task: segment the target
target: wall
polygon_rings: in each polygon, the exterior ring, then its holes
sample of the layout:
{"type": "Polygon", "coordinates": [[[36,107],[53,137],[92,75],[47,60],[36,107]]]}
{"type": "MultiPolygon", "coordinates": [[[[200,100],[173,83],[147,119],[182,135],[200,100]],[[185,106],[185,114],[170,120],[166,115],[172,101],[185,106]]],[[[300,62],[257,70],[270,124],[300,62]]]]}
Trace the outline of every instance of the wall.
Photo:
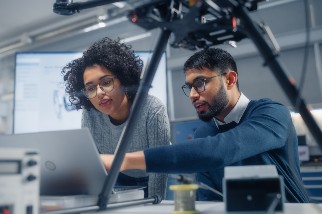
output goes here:
{"type": "Polygon", "coordinates": [[[9,133],[13,132],[12,131],[13,123],[12,125],[13,117],[13,96],[14,80],[13,82],[14,76],[14,64],[15,62],[13,57],[8,57],[4,58],[0,58],[0,134],[9,133]]]}
{"type": "MultiPolygon", "coordinates": [[[[284,3],[280,5],[263,8],[259,8],[258,12],[252,13],[251,16],[255,21],[265,21],[271,28],[277,39],[282,49],[279,59],[288,72],[295,80],[298,83],[302,74],[304,58],[304,48],[307,37],[304,5],[302,0],[290,1],[279,1],[284,3]]],[[[225,45],[219,45],[219,47],[226,49],[236,58],[240,74],[239,78],[241,89],[250,99],[257,99],[263,97],[267,97],[280,102],[292,108],[287,96],[283,91],[280,84],[268,67],[263,67],[263,60],[256,48],[248,38],[238,43],[238,48],[235,49],[225,45]]],[[[129,38],[146,33],[146,31],[128,22],[124,21],[119,23],[111,25],[105,28],[87,33],[79,31],[71,32],[45,40],[40,41],[21,48],[16,51],[82,51],[93,42],[105,36],[113,38],[129,38]]],[[[314,107],[321,107],[322,99],[321,69],[318,64],[321,63],[322,21],[321,14],[318,9],[322,7],[322,1],[316,0],[309,0],[314,7],[310,8],[312,18],[310,30],[309,54],[306,71],[307,72],[302,93],[303,96],[307,103],[314,107]]],[[[193,52],[181,49],[173,49],[169,45],[167,49],[168,59],[168,72],[169,114],[172,121],[177,121],[195,119],[196,115],[189,101],[183,94],[181,90],[181,86],[184,81],[182,66],[184,62],[193,52]]],[[[12,129],[12,121],[14,73],[14,55],[12,54],[0,58],[0,133],[11,133],[12,129]]],[[[135,51],[148,51],[153,50],[158,39],[158,34],[159,30],[153,30],[150,36],[140,40],[129,42],[135,51]]],[[[173,41],[173,34],[169,41],[173,41]]]]}

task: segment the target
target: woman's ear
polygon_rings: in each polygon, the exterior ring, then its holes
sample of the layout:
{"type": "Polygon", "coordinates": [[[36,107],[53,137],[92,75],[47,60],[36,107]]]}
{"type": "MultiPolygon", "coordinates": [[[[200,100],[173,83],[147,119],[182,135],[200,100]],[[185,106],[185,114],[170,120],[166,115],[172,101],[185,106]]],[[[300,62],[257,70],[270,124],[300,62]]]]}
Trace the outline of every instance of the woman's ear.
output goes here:
{"type": "Polygon", "coordinates": [[[130,90],[128,86],[122,86],[122,89],[124,93],[128,100],[131,100],[131,93],[129,93],[129,89],[130,90]]]}

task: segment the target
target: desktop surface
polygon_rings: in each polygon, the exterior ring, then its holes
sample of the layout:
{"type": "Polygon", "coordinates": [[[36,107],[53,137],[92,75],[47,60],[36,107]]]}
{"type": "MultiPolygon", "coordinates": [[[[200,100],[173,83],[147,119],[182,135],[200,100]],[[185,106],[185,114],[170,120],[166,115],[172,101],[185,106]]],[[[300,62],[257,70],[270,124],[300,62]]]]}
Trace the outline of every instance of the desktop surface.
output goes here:
{"type": "MultiPolygon", "coordinates": [[[[150,213],[163,214],[171,214],[174,210],[174,201],[163,201],[159,204],[148,204],[136,206],[132,206],[121,208],[113,209],[109,209],[105,211],[97,212],[92,212],[90,213],[111,214],[116,214],[120,213],[125,214],[127,213],[132,214],[139,214],[137,213],[143,214],[147,213],[152,214],[150,213]]],[[[284,203],[284,212],[277,212],[275,213],[292,214],[322,214],[322,204],[308,204],[288,203],[284,203]]],[[[200,214],[226,214],[224,204],[223,202],[199,202],[199,200],[196,204],[196,210],[200,212],[200,214]]],[[[257,212],[251,212],[254,214],[257,212]]],[[[235,214],[238,212],[233,212],[235,214]]]]}

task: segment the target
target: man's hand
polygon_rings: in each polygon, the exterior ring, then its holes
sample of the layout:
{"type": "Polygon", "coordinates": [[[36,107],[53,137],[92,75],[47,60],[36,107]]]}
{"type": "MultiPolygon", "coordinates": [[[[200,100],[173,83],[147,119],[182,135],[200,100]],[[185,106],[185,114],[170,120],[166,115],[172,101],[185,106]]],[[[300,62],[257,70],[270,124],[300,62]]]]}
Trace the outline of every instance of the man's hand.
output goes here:
{"type": "MultiPolygon", "coordinates": [[[[137,169],[146,170],[146,166],[145,159],[143,151],[139,151],[139,152],[126,153],[122,164],[120,170],[121,171],[132,169],[137,169]]],[[[109,171],[111,167],[112,163],[114,159],[114,155],[106,154],[101,154],[100,157],[107,171],[109,171]]]]}

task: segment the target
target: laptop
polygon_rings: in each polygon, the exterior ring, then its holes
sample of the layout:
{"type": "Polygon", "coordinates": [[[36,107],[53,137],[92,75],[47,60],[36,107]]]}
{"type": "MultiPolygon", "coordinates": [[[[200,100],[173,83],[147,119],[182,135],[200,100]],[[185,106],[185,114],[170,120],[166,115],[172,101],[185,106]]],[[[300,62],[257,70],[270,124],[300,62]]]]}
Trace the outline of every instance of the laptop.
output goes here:
{"type": "MultiPolygon", "coordinates": [[[[0,135],[0,148],[5,147],[33,148],[39,150],[41,162],[41,167],[40,172],[41,176],[40,183],[40,201],[48,202],[52,201],[54,206],[56,198],[59,203],[59,207],[68,208],[72,206],[85,206],[94,205],[97,201],[97,197],[101,191],[107,175],[107,173],[101,160],[96,146],[90,132],[86,127],[82,129],[66,130],[7,135],[0,135]],[[82,202],[81,204],[76,205],[75,202],[82,202]],[[91,200],[86,200],[87,196],[91,200]]],[[[117,192],[117,196],[113,190],[114,196],[109,199],[109,203],[139,199],[144,198],[144,190],[129,188],[117,192]],[[125,192],[122,196],[121,192],[125,192]]]]}

